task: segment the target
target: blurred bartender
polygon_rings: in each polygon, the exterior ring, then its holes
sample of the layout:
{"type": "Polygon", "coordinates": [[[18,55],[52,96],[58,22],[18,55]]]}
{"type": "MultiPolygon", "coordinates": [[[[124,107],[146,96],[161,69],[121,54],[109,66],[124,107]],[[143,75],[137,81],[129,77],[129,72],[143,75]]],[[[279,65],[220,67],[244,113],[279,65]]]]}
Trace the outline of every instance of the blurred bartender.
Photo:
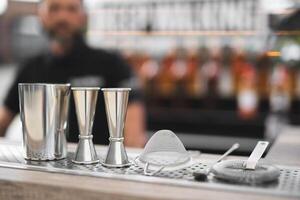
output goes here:
{"type": "MultiPolygon", "coordinates": [[[[18,99],[18,83],[22,82],[25,83],[69,83],[73,86],[128,87],[132,88],[130,96],[125,127],[125,145],[139,147],[144,145],[146,139],[144,129],[144,110],[138,83],[129,66],[117,55],[100,50],[91,49],[84,41],[83,34],[86,23],[86,17],[83,6],[82,0],[43,0],[40,4],[39,11],[39,15],[45,31],[50,38],[49,50],[28,60],[21,66],[4,102],[4,106],[0,110],[0,135],[4,136],[6,130],[19,110],[18,99]]],[[[107,144],[109,137],[105,113],[103,94],[99,93],[95,118],[94,128],[93,132],[94,136],[94,142],[100,144],[107,144]]],[[[78,142],[78,133],[79,135],[73,99],[71,99],[71,106],[69,118],[70,125],[68,139],[71,142],[78,142]]]]}

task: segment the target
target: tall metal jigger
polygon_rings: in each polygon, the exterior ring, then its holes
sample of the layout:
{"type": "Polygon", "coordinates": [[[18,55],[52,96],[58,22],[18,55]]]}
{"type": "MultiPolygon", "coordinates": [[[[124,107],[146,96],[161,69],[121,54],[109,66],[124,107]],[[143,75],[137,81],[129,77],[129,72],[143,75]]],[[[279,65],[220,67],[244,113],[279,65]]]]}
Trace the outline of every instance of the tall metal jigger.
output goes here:
{"type": "Polygon", "coordinates": [[[73,87],[72,89],[74,98],[77,118],[80,133],[79,138],[79,142],[76,151],[74,159],[71,161],[77,164],[91,164],[98,163],[99,161],[92,139],[93,138],[92,131],[94,119],[97,100],[98,92],[101,89],[97,87],[73,87]]]}
{"type": "Polygon", "coordinates": [[[107,154],[105,160],[102,164],[107,167],[123,167],[128,166],[132,163],[129,162],[127,154],[123,143],[124,139],[124,133],[123,133],[127,109],[128,100],[130,88],[104,88],[102,89],[104,96],[105,104],[107,120],[108,124],[109,132],[110,135],[109,140],[110,141],[107,154]]]}

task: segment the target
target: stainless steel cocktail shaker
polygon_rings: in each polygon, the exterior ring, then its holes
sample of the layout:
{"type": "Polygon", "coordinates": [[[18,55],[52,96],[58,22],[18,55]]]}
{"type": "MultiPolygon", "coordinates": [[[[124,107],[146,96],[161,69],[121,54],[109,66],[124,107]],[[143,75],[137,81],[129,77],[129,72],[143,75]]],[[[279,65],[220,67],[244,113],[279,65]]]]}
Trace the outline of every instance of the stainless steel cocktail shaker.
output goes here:
{"type": "Polygon", "coordinates": [[[22,123],[24,155],[25,159],[34,160],[52,160],[65,158],[67,153],[66,133],[68,128],[68,115],[70,91],[70,84],[55,84],[33,83],[20,83],[18,87],[19,91],[20,119],[22,123]]]}

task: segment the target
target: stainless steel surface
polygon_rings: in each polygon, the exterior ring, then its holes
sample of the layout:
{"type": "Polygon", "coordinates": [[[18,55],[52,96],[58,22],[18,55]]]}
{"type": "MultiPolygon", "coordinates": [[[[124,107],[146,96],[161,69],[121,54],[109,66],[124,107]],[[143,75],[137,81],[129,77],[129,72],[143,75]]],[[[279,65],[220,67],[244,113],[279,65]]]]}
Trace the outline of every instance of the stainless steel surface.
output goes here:
{"type": "MultiPolygon", "coordinates": [[[[213,178],[208,180],[207,182],[198,182],[194,180],[193,172],[197,171],[206,170],[214,163],[208,160],[203,160],[201,156],[193,155],[194,164],[188,167],[174,171],[165,171],[157,173],[156,176],[143,176],[143,168],[134,164],[127,168],[110,168],[104,167],[100,164],[88,165],[79,165],[73,164],[71,160],[74,155],[73,151],[69,153],[66,159],[55,161],[28,161],[23,159],[22,153],[22,149],[18,146],[6,144],[0,144],[0,167],[6,167],[20,169],[41,171],[48,172],[97,177],[113,179],[157,184],[170,185],[193,188],[205,188],[209,190],[218,190],[239,192],[248,193],[264,194],[278,196],[300,198],[300,167],[284,166],[276,166],[280,168],[280,176],[277,182],[273,182],[268,184],[255,185],[232,184],[227,182],[223,182],[213,178]]],[[[106,149],[101,147],[97,153],[103,158],[106,149]]],[[[139,153],[131,153],[129,150],[128,155],[130,160],[134,159],[139,153]]]]}
{"type": "Polygon", "coordinates": [[[122,167],[130,165],[123,142],[124,140],[124,136],[123,132],[124,128],[127,109],[128,100],[130,88],[103,88],[102,90],[104,94],[106,113],[110,136],[109,139],[110,142],[106,158],[103,164],[108,167],[122,167]]]}
{"type": "Polygon", "coordinates": [[[267,148],[269,144],[269,142],[265,141],[259,141],[255,147],[251,154],[247,160],[244,164],[246,169],[250,169],[254,170],[259,160],[260,159],[267,148]]]}
{"type": "Polygon", "coordinates": [[[66,157],[67,150],[66,141],[66,133],[68,129],[68,115],[70,91],[70,84],[46,84],[40,83],[34,84],[20,83],[18,87],[19,89],[20,115],[22,126],[23,135],[24,157],[31,160],[48,160],[61,159],[66,157]]]}
{"type": "Polygon", "coordinates": [[[81,164],[90,164],[99,162],[99,161],[92,139],[93,138],[92,131],[94,120],[96,106],[99,88],[95,87],[88,87],[84,88],[80,87],[81,88],[72,87],[75,104],[77,119],[80,133],[79,137],[79,141],[73,161],[74,163],[81,164]]]}

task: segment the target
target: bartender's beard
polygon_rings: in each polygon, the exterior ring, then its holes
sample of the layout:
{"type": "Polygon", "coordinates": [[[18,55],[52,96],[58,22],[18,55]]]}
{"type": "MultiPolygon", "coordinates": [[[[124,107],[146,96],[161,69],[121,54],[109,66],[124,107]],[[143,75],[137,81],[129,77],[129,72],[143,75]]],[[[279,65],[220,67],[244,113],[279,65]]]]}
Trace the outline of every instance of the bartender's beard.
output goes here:
{"type": "Polygon", "coordinates": [[[47,31],[47,34],[50,41],[50,45],[51,51],[55,54],[59,55],[63,55],[70,51],[72,48],[75,42],[78,37],[82,37],[82,33],[81,31],[75,32],[66,36],[64,36],[60,35],[53,31],[47,31]]]}

